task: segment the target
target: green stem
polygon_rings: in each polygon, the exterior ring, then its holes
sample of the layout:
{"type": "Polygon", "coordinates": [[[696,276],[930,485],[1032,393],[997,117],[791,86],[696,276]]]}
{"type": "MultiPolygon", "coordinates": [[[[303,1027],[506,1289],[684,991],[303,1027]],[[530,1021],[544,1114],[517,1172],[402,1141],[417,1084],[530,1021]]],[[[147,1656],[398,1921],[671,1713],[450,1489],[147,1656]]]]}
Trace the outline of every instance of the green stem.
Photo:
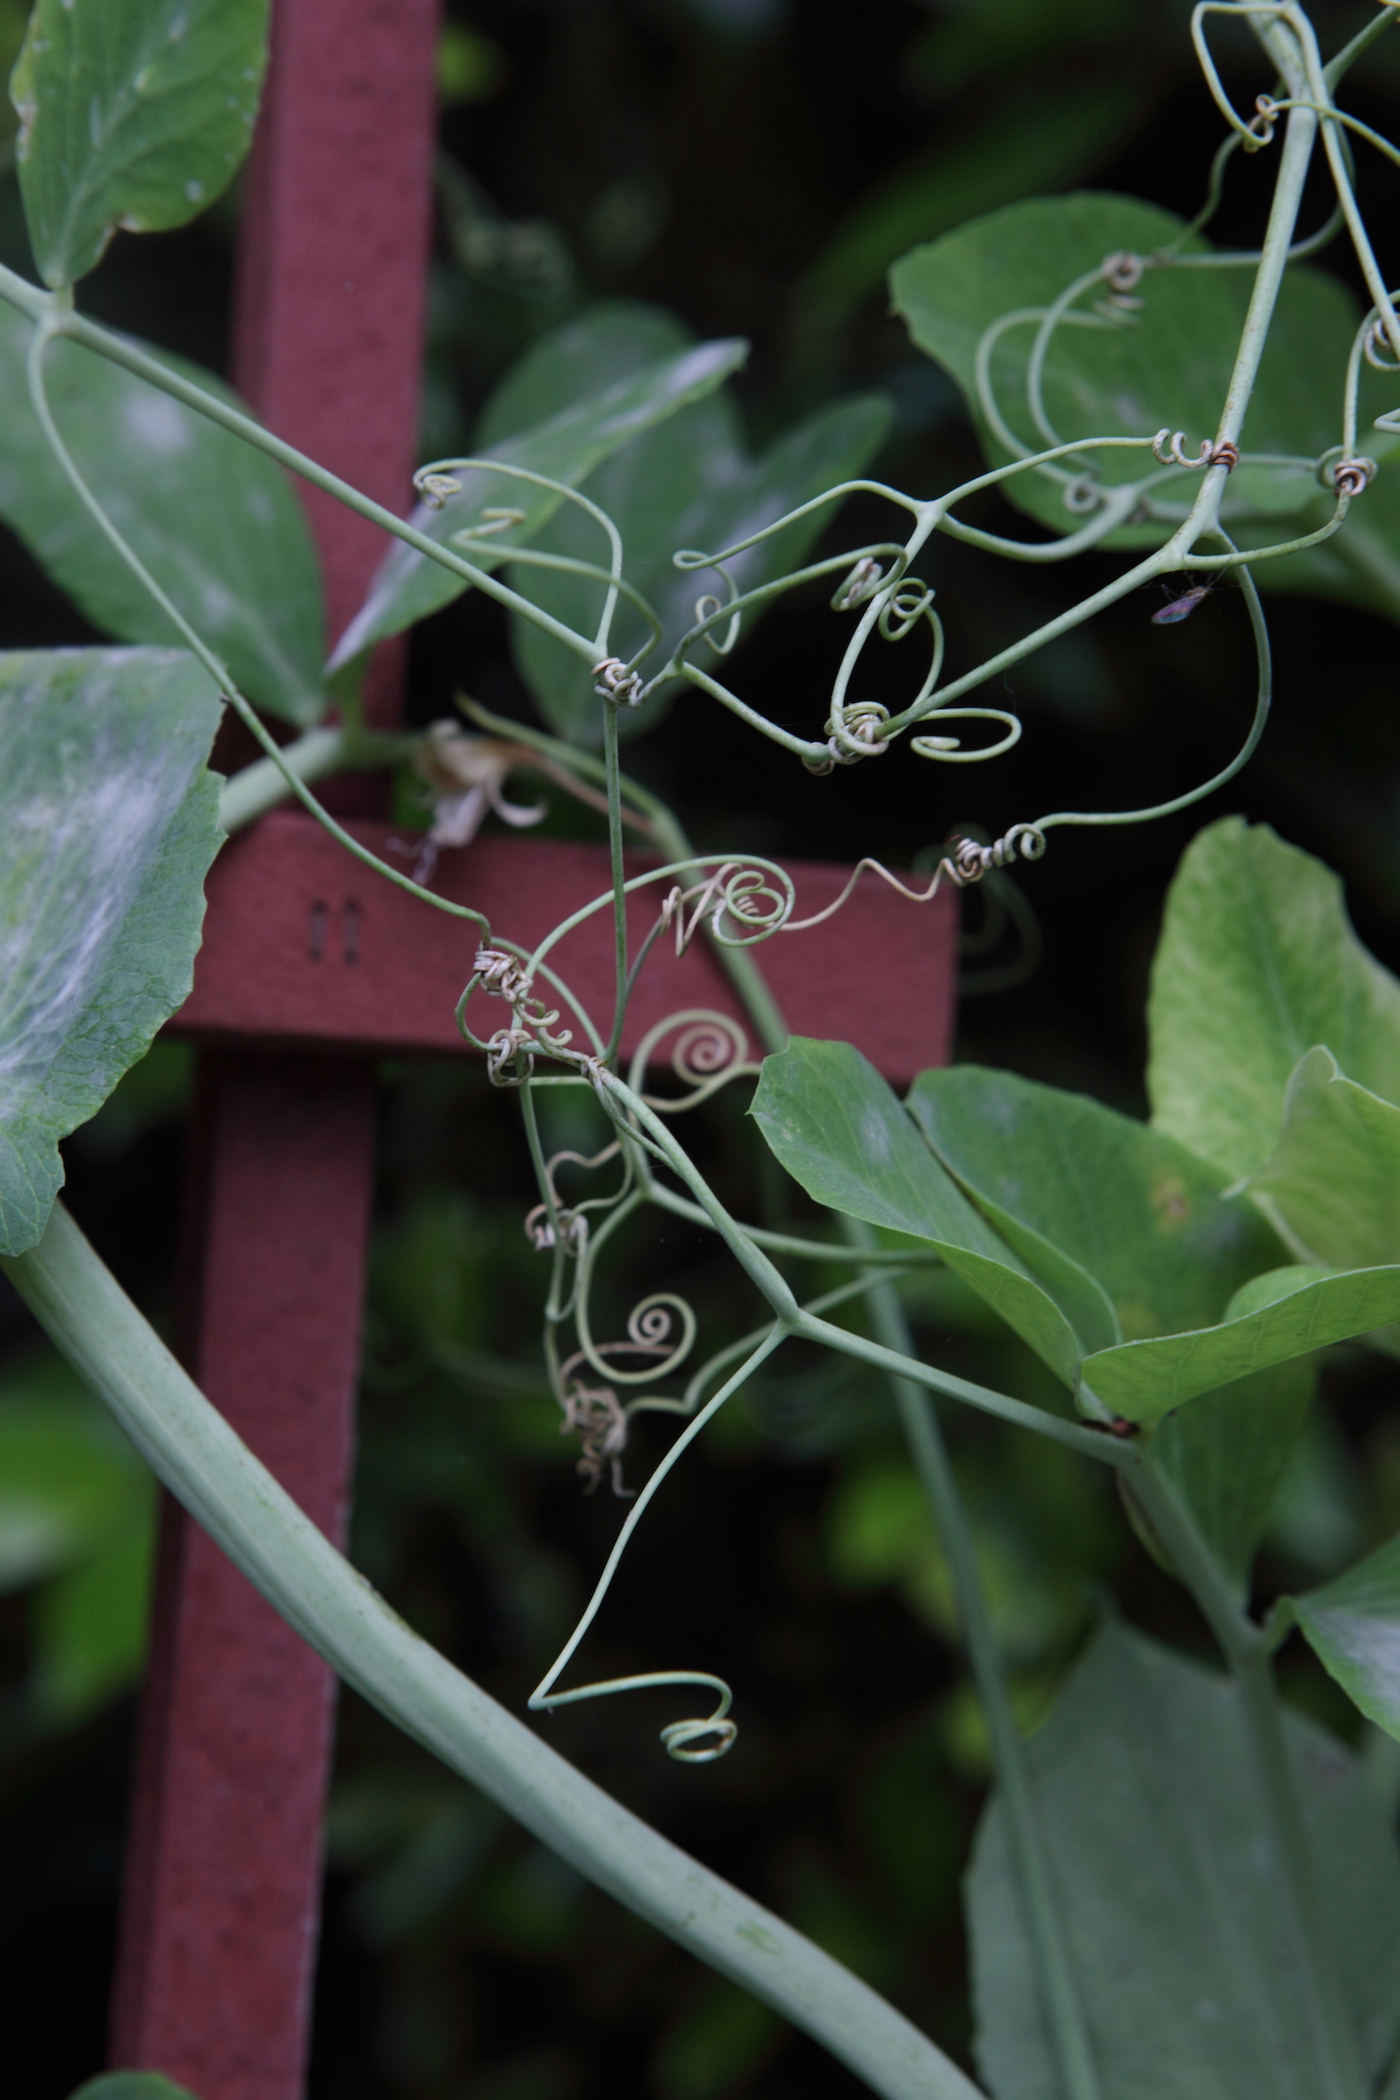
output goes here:
{"type": "Polygon", "coordinates": [[[629,1813],[416,1636],[322,1535],[203,1397],[120,1288],[59,1205],[37,1247],[0,1265],[78,1373],[103,1398],[156,1473],[285,1620],[366,1699],[606,1892],[819,2041],[885,2100],[983,2100],[973,2083],[911,2023],[830,1956],[629,1813]]]}
{"type": "Polygon", "coordinates": [[[1126,1482],[1212,1629],[1240,1689],[1246,1724],[1289,1907],[1289,1924],[1298,1952],[1297,1968],[1323,2100],[1365,2100],[1366,2087],[1347,2010],[1335,1974],[1316,1886],[1314,1866],[1283,1729],[1267,1634],[1245,1612],[1174,1483],[1158,1468],[1149,1451],[1135,1454],[1137,1462],[1126,1482]]]}
{"type": "Polygon", "coordinates": [[[282,747],[278,763],[267,757],[247,766],[228,778],[219,798],[219,822],[229,836],[288,799],[294,793],[288,773],[307,785],[348,769],[373,770],[409,759],[420,740],[413,736],[383,735],[338,725],[313,727],[292,743],[282,747]]]}

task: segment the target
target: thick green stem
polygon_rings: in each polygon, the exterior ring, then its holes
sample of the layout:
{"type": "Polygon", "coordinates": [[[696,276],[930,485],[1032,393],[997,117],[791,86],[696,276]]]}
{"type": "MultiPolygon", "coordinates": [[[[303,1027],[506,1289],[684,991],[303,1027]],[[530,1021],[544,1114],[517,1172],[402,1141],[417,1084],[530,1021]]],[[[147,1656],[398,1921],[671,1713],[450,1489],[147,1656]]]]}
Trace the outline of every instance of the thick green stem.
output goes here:
{"type": "Polygon", "coordinates": [[[626,1811],[416,1636],[316,1529],[192,1384],[59,1206],[37,1248],[0,1264],[70,1362],[107,1404],[157,1474],[290,1625],[374,1706],[509,1812],[561,1857],[640,1916],[812,2035],[886,2100],[982,2100],[972,2082],[903,2016],[821,1950],[626,1811]]]}
{"type": "MultiPolygon", "coordinates": [[[[987,1607],[972,1535],[955,1481],[931,1395],[906,1378],[891,1373],[889,1381],[905,1437],[953,1577],[961,1629],[989,1733],[1002,1810],[1043,1999],[1043,2007],[1064,2100],[1099,2100],[1100,2088],[1088,2030],[1000,1654],[987,1607]]],[[[895,1284],[886,1278],[871,1278],[865,1294],[881,1345],[907,1357],[913,1354],[912,1340],[895,1284]]],[[[871,1228],[849,1220],[852,1241],[874,1243],[871,1228]]]]}
{"type": "Polygon", "coordinates": [[[1174,1484],[1160,1471],[1149,1453],[1142,1453],[1126,1482],[1212,1629],[1240,1688],[1249,1736],[1290,1910],[1289,1922],[1298,1952],[1297,1969],[1316,2060],[1319,2093],[1326,2100],[1364,2100],[1366,2089],[1353,2033],[1328,1947],[1310,1850],[1284,1736],[1267,1635],[1245,1612],[1174,1484]]]}
{"type": "Polygon", "coordinates": [[[306,785],[344,771],[354,769],[371,770],[401,762],[410,756],[420,740],[416,737],[383,735],[338,725],[314,727],[280,751],[280,763],[268,758],[256,761],[230,777],[219,797],[219,820],[225,832],[231,835],[289,798],[293,792],[289,772],[306,785]]]}

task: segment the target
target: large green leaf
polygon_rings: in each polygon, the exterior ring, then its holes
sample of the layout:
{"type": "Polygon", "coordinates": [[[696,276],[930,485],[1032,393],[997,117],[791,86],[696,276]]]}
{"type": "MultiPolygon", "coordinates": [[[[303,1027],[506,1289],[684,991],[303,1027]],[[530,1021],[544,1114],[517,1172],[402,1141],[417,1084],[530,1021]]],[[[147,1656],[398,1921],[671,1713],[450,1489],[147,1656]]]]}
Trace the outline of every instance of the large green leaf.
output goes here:
{"type": "Polygon", "coordinates": [[[1092,1348],[1203,1326],[1218,1320],[1234,1291],[1251,1276],[1277,1263],[1279,1252],[1272,1235],[1247,1206],[1221,1201],[1222,1176],[1168,1136],[1086,1097],[968,1064],[920,1074],[909,1096],[909,1107],[942,1161],[1037,1274],[1049,1250],[1077,1264],[1111,1303],[1101,1340],[1079,1330],[1092,1348]]]}
{"type": "MultiPolygon", "coordinates": [[[[717,549],[733,544],[864,468],[888,430],[889,410],[882,396],[860,396],[820,411],[787,433],[756,460],[748,456],[734,403],[719,391],[630,442],[591,474],[583,489],[618,525],[625,549],[624,574],[663,620],[663,638],[642,666],[645,674],[661,666],[694,619],[697,598],[726,592],[719,571],[676,571],[671,556],[677,548],[717,549]]],[[[533,348],[488,408],[482,435],[497,433],[507,407],[517,417],[527,402],[539,413],[554,411],[578,391],[574,368],[620,378],[644,365],[666,329],[675,348],[689,340],[681,325],[659,310],[603,301],[533,348]]],[[[601,739],[601,716],[588,664],[526,619],[515,617],[514,652],[549,722],[560,734],[586,745],[601,739]]],[[[523,595],[579,632],[595,629],[602,608],[602,588],[574,575],[520,566],[510,580],[523,595]]],[[[735,590],[748,590],[794,566],[835,513],[829,507],[727,565],[735,590]]],[[[533,542],[542,550],[583,560],[598,559],[599,529],[566,504],[533,542]]],[[[613,626],[612,652],[629,659],[647,637],[646,624],[624,603],[613,626]]],[[[621,728],[634,732],[652,724],[665,697],[658,695],[642,709],[620,715],[621,728]]],[[[695,656],[702,668],[717,668],[719,657],[706,645],[695,656]]]]}
{"type": "Polygon", "coordinates": [[[1318,861],[1281,841],[1270,829],[1230,817],[1201,832],[1183,858],[1171,890],[1154,966],[1149,1006],[1151,1045],[1148,1078],[1154,1123],[1231,1177],[1251,1176],[1270,1155],[1281,1127],[1290,1075],[1307,1049],[1325,1043],[1351,1078],[1386,1100],[1400,1101],[1400,984],[1368,955],[1349,925],[1338,879],[1318,861]]]}
{"type": "MultiPolygon", "coordinates": [[[[659,422],[711,393],[746,359],[747,345],[738,339],[724,339],[661,358],[533,426],[486,448],[491,458],[541,474],[574,489],[610,454],[659,422]]],[[[530,543],[566,499],[554,492],[488,469],[470,469],[456,477],[461,487],[436,510],[420,504],[411,520],[418,529],[448,547],[466,538],[461,550],[476,567],[490,571],[508,559],[513,547],[530,543]],[[501,519],[483,516],[483,512],[519,511],[520,519],[501,530],[501,519]],[[473,546],[469,536],[485,527],[489,536],[473,546]]],[[[375,642],[400,631],[452,601],[468,587],[462,578],[398,541],[378,570],[366,601],[334,648],[331,670],[357,658],[375,642]]],[[[596,528],[588,557],[607,567],[610,553],[601,528],[596,528]]]]}
{"type": "MultiPolygon", "coordinates": [[[[894,300],[917,343],[951,373],[967,397],[989,458],[998,465],[1014,456],[993,432],[978,400],[974,375],[979,342],[990,325],[1014,311],[1042,311],[1078,278],[1115,251],[1149,255],[1180,234],[1183,221],[1137,199],[1082,192],[1074,196],[1032,199],[966,224],[900,260],[890,276],[894,300]]],[[[1250,270],[1181,267],[1147,270],[1133,292],[1141,307],[1107,321],[1088,298],[1077,303],[1091,323],[1061,326],[1052,338],[1045,365],[1044,398],[1050,424],[1064,441],[1094,435],[1150,436],[1163,426],[1186,431],[1194,444],[1217,429],[1252,287],[1250,270]]],[[[1338,279],[1299,265],[1285,279],[1243,433],[1247,450],[1314,457],[1340,441],[1339,405],[1347,358],[1360,314],[1338,279]]],[[[1319,490],[1311,469],[1241,468],[1232,476],[1223,515],[1231,522],[1263,514],[1271,521],[1253,540],[1278,538],[1273,522],[1317,503],[1319,490]]],[[[1045,447],[1026,406],[1026,373],[1037,325],[1031,318],[1006,331],[991,358],[991,376],[1004,418],[1029,451],[1045,447]]],[[[1065,507],[1063,484],[1032,471],[1005,484],[1011,500],[1060,533],[1084,522],[1065,507]]],[[[1156,468],[1147,453],[1107,452],[1091,456],[1105,486],[1136,479],[1156,468]]],[[[1164,528],[1155,522],[1122,528],[1105,546],[1157,545],[1164,528]]],[[[1195,483],[1187,473],[1154,491],[1154,499],[1189,505],[1195,483]]],[[[1377,375],[1368,373],[1364,406],[1369,416],[1391,404],[1377,375]]],[[[1368,438],[1367,450],[1384,452],[1393,440],[1368,438]]]]}
{"type": "Polygon", "coordinates": [[[818,1202],[868,1222],[912,1234],[937,1246],[948,1266],[980,1293],[1071,1387],[1076,1383],[1081,1347],[1070,1313],[980,1216],[940,1165],[895,1095],[870,1063],[850,1045],[796,1037],[785,1052],[766,1058],[751,1110],[776,1158],[818,1202]]]}
{"type": "MultiPolygon", "coordinates": [[[[1228,1681],[1112,1623],[1099,1634],[1025,1752],[1066,1946],[1081,1994],[1101,2091],[1115,2100],[1311,2100],[1316,2084],[1283,1864],[1274,1848],[1239,1691],[1228,1681]]],[[[1378,2078],[1394,2045],[1400,1996],[1400,1861],[1387,1809],[1350,1753],[1314,1724],[1290,1713],[1284,1726],[1315,1862],[1324,1935],[1367,2079],[1378,2078]]],[[[998,2100],[1061,2100],[1000,1804],[994,1800],[979,1830],[968,1886],[979,2065],[998,2100]]]]}
{"type": "Polygon", "coordinates": [[[222,838],[217,818],[217,781],[204,767],[221,708],[208,677],[185,652],[148,650],[62,650],[0,656],[0,1194],[0,1253],[18,1253],[37,1243],[63,1177],[57,1142],[90,1116],[188,993],[203,914],[202,879],[222,838]]]}
{"type": "Polygon", "coordinates": [[[96,265],[117,227],[147,232],[183,226],[226,188],[248,149],[266,61],[268,0],[37,0],[10,88],[21,123],[18,151],[20,185],[34,253],[45,282],[55,288],[71,284],[96,265]]]}
{"type": "Polygon", "coordinates": [[[1343,1269],[1400,1261],[1400,1108],[1347,1078],[1328,1049],[1318,1045],[1301,1058],[1288,1084],[1282,1130],[1272,1153],[1248,1184],[1248,1192],[1273,1220],[1299,1260],[1343,1269]]]}
{"type": "Polygon", "coordinates": [[[1282,1608],[1295,1620],[1331,1675],[1339,1682],[1363,1713],[1394,1737],[1400,1740],[1400,1535],[1318,1590],[1285,1600],[1282,1608]]]}
{"type": "MultiPolygon", "coordinates": [[[[320,666],[324,655],[324,620],[318,562],[304,513],[283,472],[263,454],[144,381],[69,341],[51,348],[46,369],[56,422],[84,478],[153,576],[207,644],[225,659],[236,682],[260,707],[300,724],[313,722],[324,709],[320,666]]],[[[50,451],[28,402],[24,367],[31,326],[16,310],[0,306],[0,371],[7,407],[0,443],[0,513],[91,622],[123,641],[168,644],[177,639],[168,620],[90,519],[50,451]]],[[[210,374],[160,353],[171,368],[227,399],[227,389],[210,374]]]]}
{"type": "Polygon", "coordinates": [[[1110,1409],[1129,1420],[1149,1426],[1186,1401],[1254,1373],[1385,1326],[1400,1318],[1400,1265],[1334,1273],[1300,1265],[1260,1275],[1234,1295],[1223,1323],[1200,1330],[1123,1344],[1084,1358],[1082,1373],[1085,1384],[1110,1409]]]}

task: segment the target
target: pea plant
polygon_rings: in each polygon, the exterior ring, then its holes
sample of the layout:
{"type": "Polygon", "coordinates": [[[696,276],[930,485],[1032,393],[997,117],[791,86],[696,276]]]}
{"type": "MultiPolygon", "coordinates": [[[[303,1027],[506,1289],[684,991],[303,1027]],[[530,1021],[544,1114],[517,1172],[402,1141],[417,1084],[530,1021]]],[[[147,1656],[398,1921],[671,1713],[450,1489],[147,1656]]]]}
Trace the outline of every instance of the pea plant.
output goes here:
{"type": "Polygon", "coordinates": [[[414,515],[401,520],[264,430],[215,379],[85,319],[73,294],[114,233],[182,224],[226,185],[247,146],[266,47],[260,0],[38,0],[13,81],[23,202],[42,288],[0,269],[0,346],[12,407],[0,445],[0,512],[112,645],[0,657],[4,957],[0,1238],[6,1275],[159,1476],[340,1676],[603,1889],[800,2026],[890,2100],[974,2100],[973,2080],[857,1976],[627,1812],[402,1624],[239,1443],[110,1276],[61,1205],[59,1141],[92,1115],[189,990],[207,870],[225,834],[290,795],[376,875],[464,922],[460,1030],[522,1124],[537,1178],[543,1357],[584,1488],[614,1488],[626,1511],[586,1612],[529,1701],[534,1711],[655,1686],[677,1694],[663,1749],[694,1766],[728,1753],[744,1716],[724,1681],[695,1662],[580,1684],[574,1664],[633,1533],[701,1430],[775,1354],[801,1341],[883,1374],[946,1557],[997,1772],[966,1877],[978,2071],[996,2100],[1353,2100],[1400,2093],[1400,1865],[1391,1810],[1352,1751],[1279,1701],[1273,1658],[1296,1631],[1379,1734],[1400,1739],[1400,1541],[1257,1617],[1250,1569],[1310,1404],[1318,1351],[1345,1340],[1400,1355],[1400,985],[1358,944],[1329,871],[1262,828],[1216,821],[1189,847],[1170,895],[1150,992],[1150,1123],[1003,1072],[964,1065],[923,1072],[903,1101],[849,1044],[791,1037],[761,972],[763,944],[840,913],[806,914],[790,873],[762,855],[705,852],[622,766],[621,746],[669,705],[725,708],[815,776],[904,755],[937,766],[990,762],[1022,735],[1016,713],[984,699],[1006,670],[1145,585],[1168,585],[1156,622],[1179,623],[1222,578],[1258,666],[1231,761],[1187,792],[1134,811],[1050,810],[945,846],[925,879],[878,872],[916,902],[1046,854],[1056,830],[1145,823],[1198,802],[1237,776],[1264,734],[1272,686],[1264,590],[1278,584],[1394,612],[1400,316],[1355,198],[1353,155],[1400,153],[1335,100],[1350,64],[1400,13],[1390,0],[1329,60],[1297,0],[1204,0],[1191,31],[1225,133],[1191,223],[1127,197],[1034,199],[961,227],[896,264],[891,290],[915,342],[960,385],[986,455],[982,473],[930,497],[865,477],[886,425],[878,399],[840,401],[750,459],[723,388],[745,351],[599,308],[527,352],[488,408],[476,453],[423,466],[414,515]],[[1032,1737],[1021,1734],[935,1403],[978,1410],[1114,1474],[1127,1520],[1199,1607],[1225,1667],[1211,1670],[1107,1614],[1032,1737]],[[612,882],[532,948],[431,886],[437,850],[467,841],[487,811],[526,823],[507,778],[530,769],[607,813],[612,882]],[[364,728],[358,690],[370,649],[473,588],[505,607],[547,730],[488,715],[392,738],[364,728]],[[936,533],[1000,560],[1056,564],[1091,548],[1123,558],[1114,579],[975,664],[948,663],[936,596],[917,569],[936,533]],[[745,1329],[698,1363],[696,1315],[675,1292],[649,1294],[609,1340],[594,1292],[610,1240],[647,1206],[716,1236],[752,1305],[745,1329]],[[941,1264],[1048,1368],[1058,1400],[979,1386],[915,1353],[900,1285],[941,1264]],[[677,1119],[726,1087],[752,1087],[751,1119],[777,1162],[824,1213],[805,1235],[737,1218],[677,1134],[677,1119]],[[736,691],[727,660],[767,606],[814,586],[849,630],[828,695],[793,727],[791,699],[736,691]],[[314,553],[284,469],[378,524],[391,545],[365,603],[326,658],[314,553]],[[376,858],[320,805],[314,781],[348,766],[411,765],[433,805],[416,874],[376,858]],[[658,943],[712,942],[749,1018],[678,1012],[623,1055],[630,998],[658,943]],[[1238,154],[1273,156],[1272,198],[1257,251],[1223,251],[1206,234],[1238,154]],[[616,997],[595,1013],[570,989],[569,936],[598,913],[613,925],[616,997]],[[1231,103],[1211,51],[1220,30],[1251,35],[1262,87],[1247,113],[1231,103]],[[874,647],[909,645],[911,699],[895,711],[859,696],[874,647]],[[629,1427],[639,1410],[676,1416],[679,1433],[648,1479],[630,1478],[629,1427]],[[226,784],[206,764],[225,708],[266,755],[226,784]],[[826,551],[847,496],[886,506],[885,537],[826,551]],[[551,1089],[596,1129],[594,1149],[548,1150],[551,1089]],[[988,490],[1020,507],[1036,536],[1009,537],[963,515],[988,490]],[[1307,259],[1344,238],[1369,306],[1307,259]],[[1335,203],[1321,227],[1299,230],[1305,182],[1320,167],[1335,203]],[[669,482],[647,448],[680,417],[689,439],[669,482]]]}

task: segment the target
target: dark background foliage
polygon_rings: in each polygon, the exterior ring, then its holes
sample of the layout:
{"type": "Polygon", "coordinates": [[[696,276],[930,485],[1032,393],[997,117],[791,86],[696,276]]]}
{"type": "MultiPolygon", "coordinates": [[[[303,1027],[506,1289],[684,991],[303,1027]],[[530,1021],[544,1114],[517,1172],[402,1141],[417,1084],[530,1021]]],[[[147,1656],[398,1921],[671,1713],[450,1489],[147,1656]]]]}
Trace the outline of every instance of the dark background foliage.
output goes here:
{"type": "MultiPolygon", "coordinates": [[[[1220,125],[1191,62],[1184,4],[1047,0],[454,0],[443,49],[442,186],[423,450],[459,442],[491,384],[520,349],[591,296],[616,293],[670,305],[698,331],[753,339],[739,390],[755,443],[835,392],[883,387],[897,415],[880,471],[923,494],[970,470],[974,445],[954,394],[885,311],[884,270],[906,247],[1019,195],[1093,184],[1194,211],[1220,125]]],[[[591,1649],[596,1674],[679,1663],[718,1669],[735,1685],[741,1739],[727,1762],[695,1772],[662,1757],[648,1699],[578,1708],[549,1725],[559,1747],[697,1854],[785,1911],[963,2054],[969,2037],[957,1879],[986,1781],[985,1744],[956,1643],[944,1576],[878,1389],[856,1373],[792,1359],[685,1463],[660,1522],[641,1534],[591,1649]]],[[[587,1888],[348,1695],[342,1702],[311,2100],[668,2100],[854,2093],[851,2077],[587,1888]]],[[[610,1497],[583,1498],[536,1368],[539,1277],[518,1221],[533,1198],[516,1125],[473,1072],[407,1065],[384,1073],[381,1199],[368,1333],[354,1555],[402,1612],[517,1709],[584,1600],[619,1518],[610,1497]]],[[[1363,937],[1400,964],[1400,750],[1392,627],[1326,605],[1273,601],[1280,693],[1264,749],[1223,800],[1146,830],[1064,835],[1023,881],[1045,954],[1022,984],[965,1001],[957,1051],[1141,1110],[1145,981],[1164,887],[1198,824],[1239,809],[1341,869],[1363,937]]],[[[1154,628],[1140,599],[1015,672],[1008,686],[1028,728],[1018,752],[984,774],[947,776],[898,760],[815,781],[714,709],[678,707],[629,763],[675,801],[702,845],[906,864],[964,818],[995,831],[1046,806],[1124,807],[1173,794],[1216,768],[1238,740],[1249,686],[1239,612],[1223,591],[1182,628],[1154,628]]],[[[63,1729],[35,1716],[29,1599],[0,1601],[1,2062],[12,2100],[58,2100],[100,2064],[134,1708],[128,1695],[63,1729]]],[[[1041,1708],[1110,1582],[1131,1616],[1190,1648],[1203,1636],[1088,1469],[976,1419],[949,1423],[1026,1719],[1041,1708]]],[[[168,1050],[69,1149],[73,1207],[143,1305],[171,1319],[186,1063],[168,1050]]],[[[1400,1455],[1387,1368],[1341,1351],[1327,1370],[1329,1406],[1292,1477],[1261,1571],[1261,1591],[1328,1568],[1400,1522],[1400,1455]]],[[[236,195],[185,233],[118,242],[85,295],[100,316],[223,368],[236,195]]],[[[984,651],[1108,574],[1107,557],[1050,580],[942,543],[930,566],[955,652],[984,651]]],[[[530,712],[495,609],[462,600],[415,637],[410,704],[417,721],[443,714],[459,684],[504,713],[530,712]]],[[[610,1306],[680,1281],[716,1338],[749,1318],[733,1273],[696,1234],[650,1225],[621,1250],[610,1306]]],[[[819,603],[794,599],[744,646],[739,679],[766,696],[818,689],[832,654],[819,603]]],[[[955,1366],[1032,1391],[1035,1366],[956,1293],[927,1289],[914,1301],[923,1341],[955,1366]]],[[[83,639],[81,625],[8,535],[0,541],[0,646],[83,639]]],[[[754,1157],[737,1109],[715,1111],[699,1137],[705,1164],[749,1212],[788,1201],[754,1157]]],[[[1351,106],[1391,130],[1400,104],[1400,36],[1359,71],[1351,106]]],[[[1270,170],[1237,164],[1218,236],[1253,239],[1270,170]]],[[[1396,186],[1369,170],[1364,198],[1383,252],[1395,253],[1396,186]]],[[[34,1337],[13,1299],[0,1304],[8,1366],[27,1363],[34,1337]]],[[[1345,1730],[1324,1680],[1296,1661],[1289,1690],[1345,1730]]],[[[1221,43],[1243,98],[1266,86],[1245,44],[1221,43]]],[[[18,205],[0,186],[0,249],[22,261],[18,205]]],[[[1360,4],[1323,11],[1331,39],[1365,19],[1360,4]]],[[[634,1480],[663,1443],[652,1431],[628,1459],[634,1480]]]]}

